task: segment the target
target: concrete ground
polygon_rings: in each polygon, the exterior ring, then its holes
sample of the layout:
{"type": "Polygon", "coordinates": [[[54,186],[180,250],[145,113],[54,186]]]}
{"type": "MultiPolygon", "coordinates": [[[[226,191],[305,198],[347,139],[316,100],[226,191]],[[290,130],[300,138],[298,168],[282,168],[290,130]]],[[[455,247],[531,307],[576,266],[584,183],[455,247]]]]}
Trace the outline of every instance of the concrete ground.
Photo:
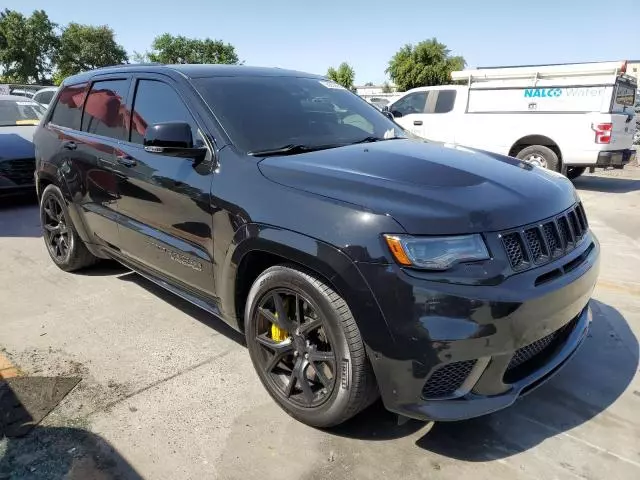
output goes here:
{"type": "Polygon", "coordinates": [[[324,431],[308,428],[285,415],[267,395],[254,372],[241,337],[216,320],[125,269],[112,265],[78,274],[66,274],[51,264],[41,239],[36,205],[29,203],[0,205],[0,355],[28,376],[66,375],[83,377],[80,383],[45,420],[25,438],[0,440],[0,478],[29,478],[270,479],[387,478],[420,479],[640,479],[640,378],[638,374],[640,323],[640,168],[629,167],[623,171],[609,171],[585,176],[576,181],[593,229],[602,242],[602,269],[593,304],[595,316],[592,331],[582,349],[558,376],[508,410],[471,421],[436,425],[413,421],[401,426],[378,403],[339,429],[324,431]]]}

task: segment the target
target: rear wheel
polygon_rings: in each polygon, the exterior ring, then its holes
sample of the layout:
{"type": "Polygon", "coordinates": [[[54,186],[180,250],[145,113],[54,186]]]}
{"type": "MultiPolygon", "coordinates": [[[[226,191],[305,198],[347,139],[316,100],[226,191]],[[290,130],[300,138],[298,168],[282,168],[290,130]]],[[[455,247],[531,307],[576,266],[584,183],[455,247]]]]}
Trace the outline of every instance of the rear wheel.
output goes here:
{"type": "Polygon", "coordinates": [[[50,257],[58,267],[65,271],[74,271],[93,264],[98,260],[88,250],[79,236],[73,225],[62,194],[58,187],[54,185],[47,185],[42,194],[40,204],[40,214],[44,240],[50,257]]]}
{"type": "Polygon", "coordinates": [[[567,170],[567,177],[572,180],[577,178],[583,174],[586,170],[586,167],[568,167],[567,170]]]}
{"type": "Polygon", "coordinates": [[[555,171],[559,171],[560,162],[556,153],[548,147],[540,145],[532,145],[521,150],[516,156],[516,158],[535,165],[555,171]]]}
{"type": "Polygon", "coordinates": [[[331,427],[346,421],[377,399],[377,390],[372,369],[355,321],[344,299],[322,281],[297,269],[284,266],[276,266],[268,269],[255,281],[249,294],[245,314],[246,338],[251,359],[264,386],[277,403],[290,415],[306,424],[317,427],[331,427]]]}

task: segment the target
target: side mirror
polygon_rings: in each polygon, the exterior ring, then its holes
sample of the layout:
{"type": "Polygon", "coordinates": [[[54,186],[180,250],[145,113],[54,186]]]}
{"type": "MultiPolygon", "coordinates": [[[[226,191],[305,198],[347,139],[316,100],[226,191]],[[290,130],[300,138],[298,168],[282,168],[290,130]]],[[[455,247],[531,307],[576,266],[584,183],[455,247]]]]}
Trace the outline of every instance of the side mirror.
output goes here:
{"type": "Polygon", "coordinates": [[[145,151],[152,153],[156,153],[171,156],[184,157],[202,159],[207,151],[206,147],[194,147],[193,136],[191,126],[185,122],[167,122],[150,125],[146,130],[143,143],[145,151]]]}
{"type": "Polygon", "coordinates": [[[387,109],[389,108],[385,106],[382,111],[383,115],[384,115],[388,118],[393,121],[394,119],[394,115],[387,109]]]}

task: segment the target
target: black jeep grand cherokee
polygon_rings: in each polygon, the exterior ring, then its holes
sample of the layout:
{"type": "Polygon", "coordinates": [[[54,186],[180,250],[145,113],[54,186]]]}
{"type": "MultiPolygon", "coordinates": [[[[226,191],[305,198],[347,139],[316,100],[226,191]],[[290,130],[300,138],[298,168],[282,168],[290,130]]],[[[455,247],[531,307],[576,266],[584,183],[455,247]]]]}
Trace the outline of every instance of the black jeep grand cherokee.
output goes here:
{"type": "Polygon", "coordinates": [[[277,69],[203,65],[138,65],[103,69],[67,78],[36,134],[37,182],[45,244],[53,261],[66,272],[85,267],[102,258],[113,258],[244,332],[252,361],[269,394],[292,416],[312,426],[332,426],[347,420],[381,395],[386,408],[409,417],[437,420],[460,420],[504,408],[554,374],[574,353],[586,335],[590,320],[589,301],[598,273],[599,247],[572,184],[561,176],[508,157],[413,140],[382,113],[353,94],[322,77],[277,69]]]}

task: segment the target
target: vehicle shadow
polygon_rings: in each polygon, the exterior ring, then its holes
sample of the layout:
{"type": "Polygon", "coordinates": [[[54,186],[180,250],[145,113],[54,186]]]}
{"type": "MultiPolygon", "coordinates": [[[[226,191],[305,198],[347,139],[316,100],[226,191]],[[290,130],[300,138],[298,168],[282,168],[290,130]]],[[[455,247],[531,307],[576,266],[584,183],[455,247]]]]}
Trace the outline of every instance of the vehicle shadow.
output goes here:
{"type": "MultiPolygon", "coordinates": [[[[37,426],[23,435],[10,431],[0,417],[0,478],[26,478],[34,480],[53,480],[57,479],[78,480],[92,479],[99,480],[109,480],[116,479],[137,480],[142,478],[130,464],[104,439],[82,428],[37,426]]],[[[31,417],[29,413],[11,390],[4,388],[4,395],[13,395],[12,399],[3,398],[4,406],[10,403],[14,406],[12,414],[24,422],[28,422],[31,417]]]]}
{"type": "Polygon", "coordinates": [[[573,180],[574,187],[579,190],[606,193],[626,193],[640,190],[640,179],[625,178],[619,177],[624,170],[607,171],[599,175],[584,175],[573,180]]]}
{"type": "MultiPolygon", "coordinates": [[[[638,341],[624,318],[615,308],[594,300],[593,304],[594,318],[589,336],[575,357],[551,380],[509,408],[493,414],[466,421],[433,424],[432,428],[416,441],[416,445],[425,450],[455,459],[473,462],[482,462],[505,458],[531,449],[547,439],[572,429],[598,416],[606,415],[606,411],[626,389],[633,379],[639,365],[639,350],[638,341]]],[[[375,405],[341,427],[331,430],[335,435],[370,440],[383,440],[407,436],[424,427],[425,422],[411,421],[399,426],[393,415],[385,412],[381,405],[375,405]]]]}
{"type": "Polygon", "coordinates": [[[42,233],[36,196],[33,195],[5,198],[0,198],[0,237],[41,237],[42,233]]]}
{"type": "Polygon", "coordinates": [[[119,280],[131,282],[143,288],[153,295],[168,303],[198,321],[224,335],[230,339],[241,345],[246,346],[245,339],[243,334],[235,330],[222,320],[174,294],[157,285],[144,277],[132,271],[127,271],[127,273],[117,276],[119,280]]]}

